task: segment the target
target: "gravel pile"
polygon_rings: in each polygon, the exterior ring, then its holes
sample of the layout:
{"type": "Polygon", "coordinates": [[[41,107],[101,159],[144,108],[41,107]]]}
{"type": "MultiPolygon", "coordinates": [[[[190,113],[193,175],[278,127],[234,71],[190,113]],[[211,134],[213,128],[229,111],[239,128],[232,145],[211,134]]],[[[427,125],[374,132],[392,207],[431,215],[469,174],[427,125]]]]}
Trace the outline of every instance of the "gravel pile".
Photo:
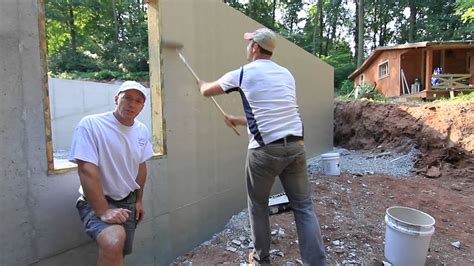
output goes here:
{"type": "MultiPolygon", "coordinates": [[[[376,153],[357,151],[350,151],[346,149],[338,148],[330,152],[333,153],[339,153],[340,169],[343,172],[358,175],[382,174],[394,176],[403,176],[405,177],[413,175],[411,171],[419,153],[414,147],[407,154],[403,154],[391,152],[376,153]]],[[[308,162],[308,173],[310,176],[319,175],[324,175],[321,156],[313,158],[308,162]]]]}

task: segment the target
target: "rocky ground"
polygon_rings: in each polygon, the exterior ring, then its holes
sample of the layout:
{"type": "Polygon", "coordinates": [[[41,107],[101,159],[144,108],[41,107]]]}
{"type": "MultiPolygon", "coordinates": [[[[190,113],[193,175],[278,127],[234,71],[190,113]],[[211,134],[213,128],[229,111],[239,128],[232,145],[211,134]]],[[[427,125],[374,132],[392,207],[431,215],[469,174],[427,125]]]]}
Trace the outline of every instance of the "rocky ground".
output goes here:
{"type": "MultiPolygon", "coordinates": [[[[386,209],[391,206],[406,206],[426,212],[435,218],[436,222],[426,263],[430,265],[474,265],[474,155],[474,103],[452,104],[383,104],[367,102],[340,103],[335,104],[335,145],[342,148],[337,150],[341,155],[341,176],[324,176],[321,170],[319,158],[313,158],[308,168],[316,211],[319,218],[329,264],[381,264],[385,261],[384,254],[385,226],[384,218],[386,209]]],[[[243,211],[232,218],[224,230],[190,252],[176,259],[175,264],[211,265],[244,263],[251,244],[247,212],[243,211]]],[[[272,240],[272,262],[276,265],[296,265],[301,263],[292,211],[284,211],[270,216],[273,233],[272,240]]]]}

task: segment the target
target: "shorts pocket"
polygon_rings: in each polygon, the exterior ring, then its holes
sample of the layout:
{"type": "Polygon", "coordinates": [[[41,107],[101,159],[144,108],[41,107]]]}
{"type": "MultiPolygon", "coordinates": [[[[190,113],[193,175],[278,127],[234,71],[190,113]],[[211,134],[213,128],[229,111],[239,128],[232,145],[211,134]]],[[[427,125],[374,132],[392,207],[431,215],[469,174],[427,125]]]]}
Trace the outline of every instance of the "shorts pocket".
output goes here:
{"type": "Polygon", "coordinates": [[[86,201],[80,200],[76,203],[76,207],[78,210],[80,218],[85,226],[87,226],[87,225],[90,220],[95,214],[91,207],[90,206],[86,201]]]}
{"type": "Polygon", "coordinates": [[[79,199],[76,201],[76,208],[80,209],[81,208],[87,204],[87,202],[83,200],[79,199]]]}

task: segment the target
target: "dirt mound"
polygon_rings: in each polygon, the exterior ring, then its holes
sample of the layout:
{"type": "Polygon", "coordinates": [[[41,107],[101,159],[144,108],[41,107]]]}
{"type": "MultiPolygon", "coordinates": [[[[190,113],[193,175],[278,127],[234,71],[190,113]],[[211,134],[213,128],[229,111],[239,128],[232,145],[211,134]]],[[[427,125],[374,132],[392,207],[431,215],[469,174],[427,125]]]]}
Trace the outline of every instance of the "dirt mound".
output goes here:
{"type": "Polygon", "coordinates": [[[334,112],[335,121],[334,126],[334,142],[336,146],[360,150],[370,150],[379,149],[381,153],[385,150],[393,150],[401,153],[405,153],[415,146],[422,153],[415,164],[415,173],[431,177],[437,177],[449,175],[468,178],[474,176],[474,103],[468,103],[454,104],[450,103],[434,104],[388,104],[365,101],[358,101],[354,102],[336,102],[334,112]]]}

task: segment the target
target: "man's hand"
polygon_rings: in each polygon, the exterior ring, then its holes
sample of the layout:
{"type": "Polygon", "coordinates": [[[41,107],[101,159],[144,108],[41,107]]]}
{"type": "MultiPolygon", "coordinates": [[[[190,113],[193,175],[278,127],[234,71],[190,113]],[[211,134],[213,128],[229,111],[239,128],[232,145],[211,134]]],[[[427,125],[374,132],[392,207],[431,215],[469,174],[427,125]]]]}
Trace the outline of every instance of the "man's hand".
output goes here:
{"type": "Polygon", "coordinates": [[[100,215],[100,219],[104,222],[110,224],[122,224],[126,222],[131,212],[130,210],[122,208],[116,208],[112,209],[107,209],[104,214],[100,215]]]}
{"type": "Polygon", "coordinates": [[[224,120],[227,126],[230,127],[234,127],[234,128],[239,125],[244,126],[245,126],[247,122],[245,117],[241,116],[235,116],[227,114],[224,115],[224,120]]]}
{"type": "Polygon", "coordinates": [[[138,202],[137,200],[136,205],[136,219],[137,223],[139,223],[143,220],[145,213],[142,202],[138,202]]]}
{"type": "Polygon", "coordinates": [[[227,126],[230,127],[235,127],[238,125],[234,122],[235,118],[235,117],[231,115],[225,114],[224,116],[224,120],[227,126]]]}
{"type": "Polygon", "coordinates": [[[200,90],[201,90],[202,85],[206,82],[202,80],[196,80],[197,85],[200,90]]]}

